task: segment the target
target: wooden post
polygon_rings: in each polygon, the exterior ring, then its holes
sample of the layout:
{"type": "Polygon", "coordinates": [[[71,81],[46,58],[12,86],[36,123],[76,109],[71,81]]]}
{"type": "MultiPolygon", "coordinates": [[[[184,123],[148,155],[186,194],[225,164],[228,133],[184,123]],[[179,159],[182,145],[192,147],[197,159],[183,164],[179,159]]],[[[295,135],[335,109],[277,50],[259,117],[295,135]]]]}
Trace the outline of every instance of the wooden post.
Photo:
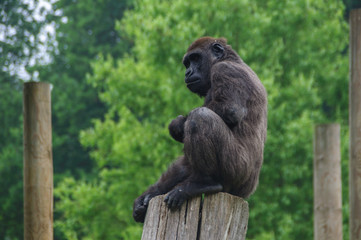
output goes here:
{"type": "Polygon", "coordinates": [[[24,108],[24,187],[24,240],[48,240],[53,239],[53,173],[52,150],[51,106],[50,89],[50,84],[39,82],[29,82],[24,84],[23,102],[24,108]]]}
{"type": "Polygon", "coordinates": [[[327,124],[323,125],[318,125],[315,127],[314,146],[314,240],[342,240],[342,204],[341,181],[341,174],[340,139],[340,124],[327,124]]]}
{"type": "Polygon", "coordinates": [[[180,210],[173,211],[168,209],[164,201],[165,195],[159,196],[151,200],[147,213],[143,230],[142,240],[167,240],[172,239],[217,240],[244,240],[246,235],[248,220],[248,203],[241,198],[225,193],[216,193],[218,194],[206,195],[202,203],[201,197],[194,198],[183,204],[180,210]]]}
{"type": "Polygon", "coordinates": [[[350,136],[350,152],[349,175],[350,222],[350,240],[361,240],[361,9],[353,9],[350,13],[350,73],[349,96],[349,110],[350,118],[349,116],[350,136]]]}

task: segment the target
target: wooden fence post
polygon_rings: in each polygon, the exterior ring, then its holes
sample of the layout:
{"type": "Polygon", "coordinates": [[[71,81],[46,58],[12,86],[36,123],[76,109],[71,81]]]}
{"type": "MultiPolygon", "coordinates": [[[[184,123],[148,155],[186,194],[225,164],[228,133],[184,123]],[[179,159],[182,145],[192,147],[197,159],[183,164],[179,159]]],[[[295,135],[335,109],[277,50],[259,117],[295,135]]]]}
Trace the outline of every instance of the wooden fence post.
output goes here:
{"type": "Polygon", "coordinates": [[[341,181],[341,172],[340,141],[340,124],[327,124],[323,125],[318,125],[315,127],[314,146],[314,240],[342,240],[342,204],[341,181]]]}
{"type": "Polygon", "coordinates": [[[350,240],[361,240],[361,9],[353,9],[350,13],[350,72],[349,95],[349,100],[350,108],[349,106],[350,146],[349,180],[350,226],[350,240]]]}
{"type": "Polygon", "coordinates": [[[39,82],[29,82],[24,84],[23,100],[24,110],[23,108],[24,122],[24,178],[24,239],[28,240],[32,239],[37,240],[48,240],[53,239],[53,173],[52,150],[51,106],[50,89],[50,84],[39,82]]]}
{"type": "Polygon", "coordinates": [[[164,201],[165,195],[158,196],[151,200],[147,213],[143,229],[142,240],[167,240],[171,239],[218,240],[244,240],[246,235],[249,214],[248,209],[248,203],[241,198],[225,193],[218,193],[216,194],[206,195],[203,201],[201,197],[194,198],[184,203],[180,210],[173,211],[168,209],[164,201]]]}

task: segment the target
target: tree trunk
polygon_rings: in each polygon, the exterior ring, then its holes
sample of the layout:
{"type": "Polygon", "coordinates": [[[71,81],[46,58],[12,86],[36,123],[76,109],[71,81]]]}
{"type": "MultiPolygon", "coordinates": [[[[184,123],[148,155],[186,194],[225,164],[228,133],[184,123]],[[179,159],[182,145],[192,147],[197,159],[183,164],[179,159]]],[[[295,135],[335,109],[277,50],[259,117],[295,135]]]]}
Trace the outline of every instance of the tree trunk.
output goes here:
{"type": "Polygon", "coordinates": [[[53,239],[53,173],[52,150],[51,106],[50,91],[50,85],[45,83],[37,82],[29,82],[24,84],[24,95],[23,99],[24,103],[24,239],[29,240],[49,240],[53,239]]]}
{"type": "Polygon", "coordinates": [[[349,101],[350,105],[349,109],[350,115],[349,119],[350,133],[350,153],[349,176],[350,221],[350,240],[361,240],[361,130],[360,132],[361,126],[361,9],[353,9],[350,13],[350,75],[349,94],[350,99],[349,101]]]}
{"type": "Polygon", "coordinates": [[[341,180],[341,168],[340,145],[340,124],[326,124],[324,125],[318,125],[315,127],[314,148],[314,240],[342,240],[342,203],[341,180]]]}
{"type": "Polygon", "coordinates": [[[245,239],[248,221],[248,203],[241,198],[225,193],[218,193],[216,194],[206,195],[203,201],[201,197],[197,197],[190,200],[183,204],[180,210],[170,211],[164,202],[165,195],[155,197],[151,201],[147,213],[143,230],[142,240],[167,240],[171,239],[186,240],[241,240],[245,239]]]}

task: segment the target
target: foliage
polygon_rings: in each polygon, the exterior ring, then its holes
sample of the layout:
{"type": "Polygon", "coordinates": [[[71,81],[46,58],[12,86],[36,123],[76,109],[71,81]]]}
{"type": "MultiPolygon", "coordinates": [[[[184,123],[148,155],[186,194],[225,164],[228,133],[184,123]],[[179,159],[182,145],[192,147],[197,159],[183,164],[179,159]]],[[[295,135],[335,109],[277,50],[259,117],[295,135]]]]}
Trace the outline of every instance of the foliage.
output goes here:
{"type": "MultiPolygon", "coordinates": [[[[349,0],[347,1],[351,3],[353,8],[360,8],[361,4],[358,0],[349,0]]],[[[348,0],[344,0],[346,1],[348,0]]]]}
{"type": "Polygon", "coordinates": [[[42,17],[43,8],[37,8],[38,1],[36,0],[32,4],[28,2],[17,0],[2,0],[0,3],[0,114],[0,124],[1,128],[0,135],[0,185],[2,186],[0,192],[0,239],[19,239],[23,238],[23,212],[19,210],[24,206],[22,200],[23,192],[22,167],[22,100],[21,85],[23,76],[19,74],[20,70],[29,67],[31,63],[39,60],[37,54],[40,46],[44,45],[39,36],[40,31],[46,22],[42,17]]]}
{"type": "Polygon", "coordinates": [[[90,63],[98,53],[110,54],[115,57],[119,57],[128,49],[130,44],[128,40],[124,39],[121,33],[115,30],[115,21],[122,18],[124,10],[130,7],[130,1],[95,0],[79,1],[70,1],[64,0],[56,1],[51,9],[49,1],[11,1],[5,0],[0,3],[0,106],[1,113],[0,122],[0,170],[2,190],[0,190],[0,239],[22,239],[23,235],[22,145],[22,104],[21,87],[22,81],[28,79],[20,70],[24,68],[31,74],[30,79],[50,82],[53,84],[52,99],[53,129],[53,148],[55,179],[56,184],[64,173],[71,173],[77,177],[82,176],[91,177],[91,174],[82,174],[84,170],[88,172],[92,170],[92,162],[86,149],[79,144],[79,131],[91,127],[91,118],[100,118],[104,113],[106,109],[97,96],[97,90],[86,84],[86,74],[91,72],[90,63]],[[53,26],[56,30],[56,36],[48,35],[44,30],[44,26],[53,26]],[[44,56],[50,59],[46,62],[42,61],[44,56]],[[48,53],[44,55],[44,50],[47,46],[48,53]]]}
{"type": "Polygon", "coordinates": [[[56,41],[49,42],[49,53],[52,58],[52,62],[44,66],[36,66],[34,70],[38,70],[40,79],[52,83],[54,87],[52,92],[53,130],[53,142],[54,164],[55,173],[62,173],[70,170],[73,174],[83,170],[91,171],[92,165],[87,152],[80,144],[78,132],[91,126],[91,119],[101,117],[104,113],[106,108],[99,100],[95,89],[86,84],[86,74],[91,72],[90,63],[99,53],[110,54],[115,57],[120,57],[129,47],[129,42],[123,38],[122,34],[114,30],[116,20],[121,19],[124,11],[129,5],[129,1],[95,0],[74,1],[70,0],[60,0],[53,4],[53,13],[47,16],[48,21],[55,25],[56,41]]]}
{"type": "Polygon", "coordinates": [[[22,121],[21,117],[22,111],[22,97],[21,92],[17,90],[19,86],[11,81],[0,77],[0,110],[1,114],[0,121],[0,126],[2,126],[0,133],[0,182],[1,186],[0,193],[0,236],[5,239],[7,236],[20,239],[23,237],[23,228],[22,224],[23,218],[23,212],[18,209],[22,209],[23,203],[22,199],[23,193],[22,168],[22,121]]]}
{"type": "Polygon", "coordinates": [[[19,0],[3,0],[0,4],[0,52],[2,56],[0,59],[0,79],[5,79],[7,75],[11,74],[15,80],[16,78],[16,72],[21,65],[25,67],[30,66],[30,62],[36,60],[39,47],[45,43],[39,38],[39,33],[46,22],[43,16],[45,9],[44,7],[37,7],[39,1],[35,0],[31,3],[19,0]]]}
{"type": "Polygon", "coordinates": [[[361,8],[361,2],[358,0],[343,0],[343,4],[344,3],[346,7],[345,16],[347,16],[348,17],[350,12],[352,9],[356,9],[361,8]]]}
{"type": "MultiPolygon", "coordinates": [[[[56,33],[55,41],[49,42],[49,53],[52,58],[52,63],[42,66],[36,66],[34,70],[38,70],[40,79],[45,80],[53,84],[52,96],[53,146],[55,185],[58,183],[64,173],[78,177],[91,178],[93,163],[89,157],[88,150],[81,145],[79,139],[79,132],[91,126],[91,120],[95,118],[101,118],[106,110],[106,106],[100,101],[97,95],[97,89],[93,88],[86,83],[86,75],[91,72],[90,62],[96,59],[99,53],[119,57],[127,51],[130,44],[128,40],[123,37],[122,33],[115,30],[116,20],[121,19],[125,10],[130,7],[130,1],[96,0],[84,0],[80,1],[66,0],[59,0],[53,4],[53,13],[47,16],[48,21],[54,25],[56,33]]],[[[61,238],[60,232],[56,230],[56,237],[61,238]]],[[[65,234],[66,239],[72,237],[65,234]]]]}
{"type": "Polygon", "coordinates": [[[81,139],[83,145],[89,147],[99,173],[98,178],[91,181],[68,179],[57,188],[56,195],[60,200],[56,208],[65,216],[55,223],[69,239],[140,239],[141,227],[131,219],[132,202],[147,186],[155,181],[177,155],[181,154],[182,145],[175,142],[168,136],[167,125],[171,119],[180,114],[186,114],[193,108],[202,104],[202,100],[187,90],[182,80],[184,75],[181,59],[188,45],[199,36],[209,35],[217,37],[224,36],[245,61],[253,68],[267,88],[269,96],[268,138],[265,151],[265,159],[258,190],[250,199],[250,215],[248,239],[312,239],[312,127],[315,122],[341,122],[344,126],[347,122],[347,26],[343,19],[343,5],[337,1],[326,3],[320,0],[306,1],[252,1],[248,0],[204,1],[177,0],[171,1],[148,0],[139,0],[117,26],[120,32],[125,31],[134,42],[134,46],[129,54],[118,60],[112,57],[100,58],[93,64],[93,74],[89,76],[89,82],[95,87],[102,90],[98,95],[109,108],[103,120],[94,120],[92,128],[82,132],[81,139]]]}

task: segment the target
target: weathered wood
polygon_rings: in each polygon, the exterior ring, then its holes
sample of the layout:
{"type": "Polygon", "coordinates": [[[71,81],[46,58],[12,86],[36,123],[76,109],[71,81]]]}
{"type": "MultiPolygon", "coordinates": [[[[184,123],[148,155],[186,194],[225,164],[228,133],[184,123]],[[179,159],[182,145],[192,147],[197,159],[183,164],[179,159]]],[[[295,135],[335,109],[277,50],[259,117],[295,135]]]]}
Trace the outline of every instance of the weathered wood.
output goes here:
{"type": "Polygon", "coordinates": [[[350,68],[349,101],[350,105],[349,109],[350,119],[349,117],[350,135],[350,153],[349,176],[350,221],[350,240],[361,240],[361,9],[353,9],[350,13],[350,68]]]}
{"type": "Polygon", "coordinates": [[[51,110],[50,85],[46,83],[34,82],[24,83],[24,92],[23,101],[24,107],[23,111],[24,117],[24,185],[24,240],[48,240],[53,239],[53,173],[52,150],[51,110]]]}
{"type": "Polygon", "coordinates": [[[159,196],[151,200],[147,213],[143,230],[142,240],[166,240],[170,239],[189,240],[193,239],[215,240],[241,240],[245,239],[249,214],[248,211],[248,203],[241,198],[225,193],[218,193],[205,196],[204,200],[200,197],[194,198],[184,203],[180,210],[173,211],[169,210],[164,202],[165,195],[159,196]]]}
{"type": "Polygon", "coordinates": [[[314,146],[314,240],[342,240],[342,205],[341,182],[341,174],[340,139],[340,128],[339,124],[327,124],[323,125],[318,125],[315,127],[314,146]]]}

